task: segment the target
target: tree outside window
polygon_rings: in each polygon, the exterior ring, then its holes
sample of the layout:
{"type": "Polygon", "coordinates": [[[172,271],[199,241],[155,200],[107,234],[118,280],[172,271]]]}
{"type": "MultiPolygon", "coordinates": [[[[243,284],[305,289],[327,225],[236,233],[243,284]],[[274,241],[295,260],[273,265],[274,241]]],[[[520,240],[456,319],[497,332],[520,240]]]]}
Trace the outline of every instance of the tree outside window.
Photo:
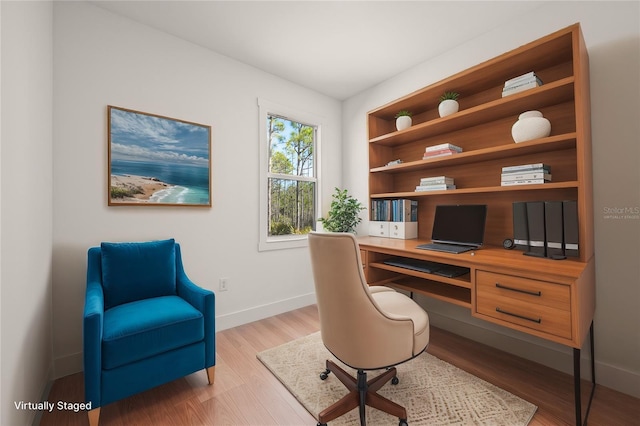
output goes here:
{"type": "Polygon", "coordinates": [[[316,189],[317,183],[315,159],[315,151],[317,132],[317,127],[272,114],[267,114],[268,171],[267,176],[267,192],[268,236],[304,235],[312,230],[316,219],[316,189]]]}

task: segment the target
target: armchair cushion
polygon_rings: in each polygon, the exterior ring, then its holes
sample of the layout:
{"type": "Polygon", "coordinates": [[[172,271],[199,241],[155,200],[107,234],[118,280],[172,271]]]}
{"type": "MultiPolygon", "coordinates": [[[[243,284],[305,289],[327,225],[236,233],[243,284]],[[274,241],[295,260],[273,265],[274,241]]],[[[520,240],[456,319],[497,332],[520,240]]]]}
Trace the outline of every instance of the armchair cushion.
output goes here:
{"type": "Polygon", "coordinates": [[[102,367],[106,370],[111,369],[197,342],[202,341],[204,337],[204,319],[203,314],[179,296],[165,296],[125,303],[107,310],[104,315],[104,330],[102,346],[102,367]]]}
{"type": "Polygon", "coordinates": [[[121,304],[143,299],[176,294],[176,274],[175,243],[173,239],[157,241],[134,243],[101,243],[101,252],[102,283],[105,297],[105,310],[121,304]]]}

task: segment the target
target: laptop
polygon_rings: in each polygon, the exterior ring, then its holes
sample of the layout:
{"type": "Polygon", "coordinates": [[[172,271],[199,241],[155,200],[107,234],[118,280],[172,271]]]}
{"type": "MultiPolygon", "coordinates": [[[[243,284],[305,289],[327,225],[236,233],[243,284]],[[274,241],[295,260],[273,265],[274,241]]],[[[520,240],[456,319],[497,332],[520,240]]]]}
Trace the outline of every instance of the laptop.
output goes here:
{"type": "Polygon", "coordinates": [[[435,209],[435,214],[432,232],[432,243],[418,245],[417,248],[421,249],[451,253],[462,253],[480,248],[483,244],[487,207],[486,205],[437,205],[435,209]]]}

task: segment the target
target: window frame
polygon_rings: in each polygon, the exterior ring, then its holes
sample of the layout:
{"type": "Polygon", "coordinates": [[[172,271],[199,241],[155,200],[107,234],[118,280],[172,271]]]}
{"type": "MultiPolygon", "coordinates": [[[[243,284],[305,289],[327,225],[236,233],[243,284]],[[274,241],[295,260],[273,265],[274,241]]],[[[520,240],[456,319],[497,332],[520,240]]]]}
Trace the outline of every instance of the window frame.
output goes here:
{"type": "Polygon", "coordinates": [[[259,238],[259,251],[263,251],[307,247],[308,243],[306,234],[299,234],[268,236],[269,230],[268,182],[270,178],[315,182],[314,213],[316,222],[321,216],[320,204],[321,196],[321,166],[321,133],[322,121],[319,116],[275,103],[258,97],[259,122],[260,164],[259,171],[260,179],[259,238]],[[269,172],[269,158],[267,134],[267,115],[276,116],[288,120],[304,124],[315,129],[313,160],[314,177],[302,176],[274,173],[269,172]]]}

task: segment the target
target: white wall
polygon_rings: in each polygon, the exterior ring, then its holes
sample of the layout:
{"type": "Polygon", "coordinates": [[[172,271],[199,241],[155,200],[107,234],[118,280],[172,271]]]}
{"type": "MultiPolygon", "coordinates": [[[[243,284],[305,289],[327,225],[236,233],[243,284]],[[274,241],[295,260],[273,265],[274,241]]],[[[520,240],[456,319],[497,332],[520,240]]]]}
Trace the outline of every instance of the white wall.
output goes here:
{"type": "Polygon", "coordinates": [[[307,249],[296,249],[258,252],[259,218],[258,97],[322,117],[322,146],[323,206],[328,206],[333,188],[341,183],[341,106],[339,102],[258,70],[83,2],[56,2],[54,6],[54,119],[53,306],[55,377],[81,370],[82,328],[87,249],[104,241],[135,241],[173,237],[182,245],[186,271],[195,282],[216,292],[217,330],[310,304],[315,302],[307,249]],[[132,207],[107,207],[107,105],[119,106],[212,126],[212,208],[132,207]],[[230,283],[228,292],[217,292],[219,277],[229,277],[230,283]]]}
{"type": "Polygon", "coordinates": [[[1,2],[1,128],[0,195],[1,199],[0,226],[2,236],[0,249],[1,313],[1,329],[2,345],[1,370],[0,425],[30,424],[36,415],[34,411],[14,409],[14,401],[38,401],[42,397],[51,371],[52,349],[51,325],[52,315],[51,299],[52,293],[51,267],[52,215],[52,4],[48,2],[1,2]]]}
{"type": "MultiPolygon", "coordinates": [[[[343,103],[343,140],[351,142],[343,146],[344,185],[358,198],[367,199],[367,151],[366,112],[430,84],[576,22],[580,22],[590,55],[595,223],[597,283],[597,306],[595,322],[597,377],[600,384],[640,397],[640,311],[638,307],[640,300],[640,219],[606,219],[604,212],[605,207],[640,208],[640,131],[638,119],[640,115],[640,11],[638,2],[548,2],[539,8],[507,23],[438,57],[417,66],[343,103]]],[[[570,349],[471,318],[469,311],[458,307],[428,299],[422,299],[435,325],[568,372],[571,368],[570,349]]],[[[417,45],[434,40],[416,40],[417,45]]],[[[366,223],[362,223],[361,231],[366,233],[366,223]]]]}

